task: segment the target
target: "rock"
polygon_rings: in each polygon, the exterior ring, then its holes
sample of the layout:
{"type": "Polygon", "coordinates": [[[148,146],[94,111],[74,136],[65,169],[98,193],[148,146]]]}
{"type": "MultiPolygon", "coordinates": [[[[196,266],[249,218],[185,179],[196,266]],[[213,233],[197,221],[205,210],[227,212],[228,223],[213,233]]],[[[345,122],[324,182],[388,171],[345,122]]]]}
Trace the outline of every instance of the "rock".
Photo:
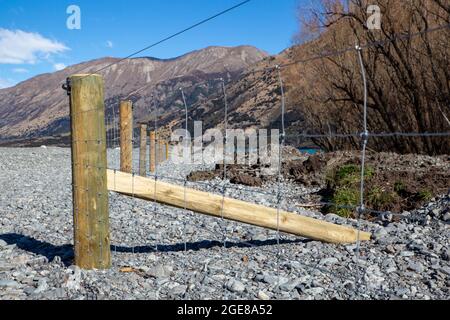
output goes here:
{"type": "Polygon", "coordinates": [[[324,293],[325,289],[321,287],[316,287],[314,288],[306,289],[305,288],[304,293],[308,295],[315,296],[320,295],[324,293]]]}
{"type": "Polygon", "coordinates": [[[450,268],[449,266],[445,266],[441,268],[440,271],[444,273],[449,276],[450,276],[450,268]]]}
{"type": "Polygon", "coordinates": [[[14,257],[12,260],[13,263],[16,264],[20,265],[27,264],[30,260],[29,256],[25,255],[21,255],[14,257]]]}
{"type": "Polygon", "coordinates": [[[381,239],[387,236],[388,234],[387,230],[384,229],[386,228],[378,228],[373,234],[374,241],[375,240],[381,239]]]}
{"type": "Polygon", "coordinates": [[[374,289],[379,289],[384,282],[385,280],[384,275],[381,271],[378,265],[371,265],[369,266],[368,266],[364,275],[364,279],[366,282],[369,288],[374,289]]]}
{"type": "Polygon", "coordinates": [[[332,257],[328,258],[325,258],[320,260],[319,265],[333,265],[338,263],[340,261],[336,258],[332,257]]]}
{"type": "Polygon", "coordinates": [[[40,266],[44,265],[48,263],[48,258],[44,256],[40,256],[42,257],[38,257],[27,262],[31,266],[40,266]]]}
{"type": "Polygon", "coordinates": [[[28,296],[33,295],[36,289],[35,287],[27,287],[22,291],[28,296]]]}
{"type": "Polygon", "coordinates": [[[62,286],[64,288],[70,291],[70,290],[77,291],[81,289],[81,270],[76,266],[70,266],[66,271],[66,279],[62,286]]]}
{"type": "Polygon", "coordinates": [[[19,283],[13,280],[12,280],[2,279],[4,280],[0,280],[0,288],[19,288],[22,286],[19,283]]]}
{"type": "Polygon", "coordinates": [[[352,281],[349,280],[345,281],[343,285],[345,289],[346,288],[348,290],[354,290],[355,286],[355,283],[352,281]]]}
{"type": "Polygon", "coordinates": [[[170,294],[172,294],[174,296],[184,295],[186,292],[188,287],[185,285],[179,285],[171,289],[170,294]]]}
{"type": "Polygon", "coordinates": [[[171,275],[173,271],[173,267],[172,266],[164,265],[156,265],[148,270],[147,273],[150,276],[154,278],[169,278],[171,275]]]}
{"type": "Polygon", "coordinates": [[[265,274],[262,279],[262,281],[268,284],[273,285],[281,285],[289,281],[289,279],[268,274],[265,274]]]}
{"type": "Polygon", "coordinates": [[[65,292],[64,288],[57,288],[53,290],[54,294],[57,298],[64,298],[66,296],[66,292],[65,292]]]}
{"type": "Polygon", "coordinates": [[[357,247],[357,245],[356,244],[352,244],[350,245],[346,245],[345,247],[347,252],[351,253],[352,254],[354,253],[357,247]]]}
{"type": "Polygon", "coordinates": [[[300,282],[298,279],[293,279],[295,280],[290,280],[287,282],[280,285],[280,289],[283,291],[289,292],[295,289],[300,282]]]}
{"type": "Polygon", "coordinates": [[[401,253],[400,251],[400,256],[405,257],[411,257],[415,255],[415,253],[411,251],[402,251],[401,253]]]}
{"type": "Polygon", "coordinates": [[[424,268],[422,264],[418,262],[415,262],[411,261],[408,265],[408,269],[414,271],[418,273],[422,273],[424,270],[424,268]]]}
{"type": "Polygon", "coordinates": [[[409,288],[403,287],[404,288],[400,288],[396,290],[396,295],[400,296],[401,297],[407,296],[410,292],[409,288]]]}
{"type": "Polygon", "coordinates": [[[258,294],[258,299],[268,301],[266,300],[270,300],[270,296],[268,295],[263,291],[259,291],[258,294]]]}
{"type": "Polygon", "coordinates": [[[233,279],[230,279],[225,285],[227,289],[233,292],[240,293],[244,292],[245,290],[245,285],[241,282],[237,280],[233,279]]]}
{"type": "Polygon", "coordinates": [[[394,254],[396,251],[395,247],[392,245],[388,245],[387,247],[386,245],[385,252],[386,252],[390,254],[394,254]]]}
{"type": "Polygon", "coordinates": [[[1,262],[0,263],[0,272],[9,271],[15,269],[15,266],[14,265],[1,262]]]}
{"type": "Polygon", "coordinates": [[[62,265],[62,260],[60,256],[55,256],[52,261],[53,264],[62,265]]]}
{"type": "Polygon", "coordinates": [[[390,212],[386,212],[381,215],[381,221],[386,222],[392,222],[393,218],[393,214],[390,212]]]}
{"type": "Polygon", "coordinates": [[[434,217],[438,218],[440,215],[440,210],[438,209],[435,209],[431,210],[430,214],[434,217]]]}
{"type": "Polygon", "coordinates": [[[45,278],[41,278],[38,283],[38,287],[37,288],[34,292],[34,294],[39,294],[47,290],[49,287],[45,278]]]}
{"type": "Polygon", "coordinates": [[[325,216],[325,220],[329,222],[333,222],[341,220],[342,218],[335,214],[330,213],[325,216]]]}
{"type": "Polygon", "coordinates": [[[442,220],[446,222],[450,222],[450,211],[446,213],[445,213],[442,218],[442,220]]]}

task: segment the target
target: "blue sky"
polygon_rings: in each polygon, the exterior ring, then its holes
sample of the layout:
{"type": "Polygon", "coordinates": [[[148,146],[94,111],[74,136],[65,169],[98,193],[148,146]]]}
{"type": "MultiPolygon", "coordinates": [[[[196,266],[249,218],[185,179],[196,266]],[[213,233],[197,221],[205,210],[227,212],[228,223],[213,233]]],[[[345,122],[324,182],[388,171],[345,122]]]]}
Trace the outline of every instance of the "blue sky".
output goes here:
{"type": "MultiPolygon", "coordinates": [[[[43,0],[39,1],[21,0],[0,0],[0,88],[10,86],[40,73],[51,72],[69,65],[106,56],[123,57],[147,45],[240,2],[240,0],[112,0],[43,0]],[[65,12],[69,5],[77,5],[81,10],[81,30],[69,30],[65,24],[70,15],[65,12]]],[[[290,46],[292,37],[298,27],[296,20],[296,8],[300,5],[306,6],[310,0],[252,0],[250,3],[140,55],[162,58],[169,58],[212,45],[231,46],[246,44],[255,46],[273,54],[277,53],[290,46]]]]}

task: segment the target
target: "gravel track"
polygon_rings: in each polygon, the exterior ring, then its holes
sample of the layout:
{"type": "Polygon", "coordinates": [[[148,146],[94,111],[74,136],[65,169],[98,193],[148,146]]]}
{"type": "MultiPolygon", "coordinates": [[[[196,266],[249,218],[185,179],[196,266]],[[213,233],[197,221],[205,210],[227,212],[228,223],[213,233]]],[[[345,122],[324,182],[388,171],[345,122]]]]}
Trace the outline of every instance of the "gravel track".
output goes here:
{"type": "MultiPolygon", "coordinates": [[[[361,228],[374,233],[374,240],[362,244],[358,255],[356,245],[334,245],[298,238],[283,234],[278,245],[276,232],[214,218],[111,193],[109,199],[113,267],[106,271],[83,271],[72,265],[73,251],[70,150],[63,148],[0,148],[0,299],[446,299],[450,299],[449,228],[449,195],[436,199],[420,210],[403,213],[404,219],[398,222],[390,222],[389,216],[373,222],[361,221],[361,228]]],[[[357,225],[357,221],[302,210],[297,204],[305,200],[315,190],[288,183],[283,184],[283,209],[342,224],[357,225]]],[[[261,188],[237,186],[227,189],[227,196],[276,207],[276,184],[261,188]]],[[[191,170],[208,169],[204,166],[178,166],[167,162],[158,167],[158,174],[182,180],[191,170]]],[[[206,184],[188,183],[189,187],[220,193],[222,181],[216,180],[206,184]]],[[[109,168],[117,168],[117,150],[108,150],[109,168]]],[[[181,184],[177,179],[170,182],[181,184]]]]}

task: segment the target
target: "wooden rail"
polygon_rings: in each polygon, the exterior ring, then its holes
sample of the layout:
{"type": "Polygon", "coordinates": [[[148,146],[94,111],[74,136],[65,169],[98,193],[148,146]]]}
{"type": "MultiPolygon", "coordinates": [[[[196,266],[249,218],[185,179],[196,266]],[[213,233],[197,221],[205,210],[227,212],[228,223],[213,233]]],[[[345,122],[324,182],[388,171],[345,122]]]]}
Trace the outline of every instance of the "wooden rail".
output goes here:
{"type": "MultiPolygon", "coordinates": [[[[353,243],[357,241],[358,231],[350,227],[337,225],[324,221],[280,210],[279,220],[276,209],[229,198],[223,200],[223,196],[187,188],[186,193],[186,209],[216,217],[222,217],[222,202],[223,204],[223,217],[227,219],[276,230],[279,222],[279,230],[284,232],[311,239],[332,243],[353,243]]],[[[127,173],[108,170],[108,190],[119,193],[143,199],[150,200],[180,208],[185,207],[184,187],[143,177],[133,176],[127,173]]],[[[370,240],[372,234],[360,231],[359,238],[363,241],[370,240]]]]}

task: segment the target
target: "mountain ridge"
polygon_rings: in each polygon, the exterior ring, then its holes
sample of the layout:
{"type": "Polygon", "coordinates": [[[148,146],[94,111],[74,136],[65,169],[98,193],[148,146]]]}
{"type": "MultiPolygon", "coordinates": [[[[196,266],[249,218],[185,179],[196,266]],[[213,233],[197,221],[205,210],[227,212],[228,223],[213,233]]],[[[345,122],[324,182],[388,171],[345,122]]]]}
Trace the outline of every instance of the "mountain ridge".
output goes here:
{"type": "MultiPolygon", "coordinates": [[[[175,99],[173,91],[181,86],[209,80],[219,77],[234,79],[251,65],[267,57],[267,53],[254,47],[244,45],[235,47],[226,47],[212,46],[169,59],[161,59],[150,57],[139,57],[125,60],[112,57],[99,58],[73,65],[59,71],[38,75],[20,83],[13,87],[0,90],[0,139],[29,139],[68,133],[68,107],[67,98],[60,86],[70,74],[79,73],[91,73],[106,67],[115,62],[120,62],[109,67],[101,72],[105,79],[105,100],[107,114],[119,108],[113,105],[121,98],[141,87],[148,84],[149,88],[142,94],[134,96],[136,109],[136,119],[139,121],[145,118],[149,103],[149,96],[157,96],[160,112],[164,113],[174,109],[171,104],[175,99]]],[[[212,88],[198,90],[191,99],[206,96],[211,92],[212,88]]]]}

